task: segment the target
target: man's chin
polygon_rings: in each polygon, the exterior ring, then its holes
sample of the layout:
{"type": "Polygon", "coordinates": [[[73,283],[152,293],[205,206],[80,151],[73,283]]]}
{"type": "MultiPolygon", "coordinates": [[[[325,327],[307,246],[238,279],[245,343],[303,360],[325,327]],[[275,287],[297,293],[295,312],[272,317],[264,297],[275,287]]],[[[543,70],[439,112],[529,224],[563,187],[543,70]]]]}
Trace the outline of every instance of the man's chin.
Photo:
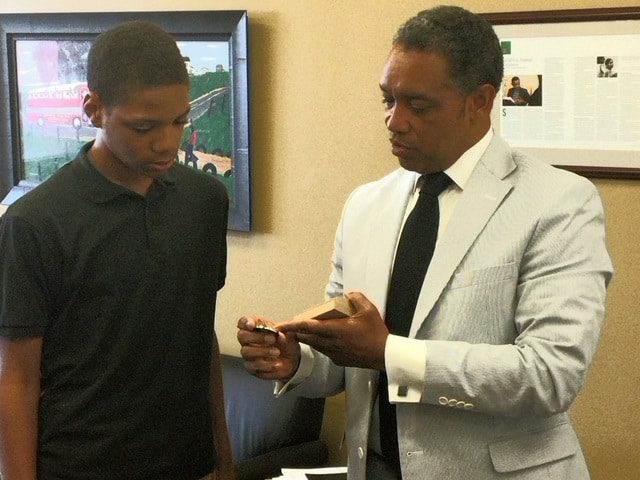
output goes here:
{"type": "Polygon", "coordinates": [[[425,169],[424,162],[416,161],[418,160],[408,157],[402,156],[398,156],[398,161],[401,167],[408,171],[412,171],[422,173],[425,169]]]}

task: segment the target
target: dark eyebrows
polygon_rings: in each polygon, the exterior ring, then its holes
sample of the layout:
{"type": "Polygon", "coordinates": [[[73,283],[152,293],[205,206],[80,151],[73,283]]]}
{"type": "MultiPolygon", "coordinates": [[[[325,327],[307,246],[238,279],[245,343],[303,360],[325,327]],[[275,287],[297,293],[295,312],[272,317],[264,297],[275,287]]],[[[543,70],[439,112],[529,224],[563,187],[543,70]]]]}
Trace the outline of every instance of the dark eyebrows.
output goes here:
{"type": "MultiPolygon", "coordinates": [[[[423,93],[415,91],[409,91],[405,92],[400,92],[399,95],[393,95],[397,98],[402,98],[412,100],[416,99],[417,100],[423,100],[432,101],[433,99],[423,93]]],[[[380,83],[379,86],[380,89],[383,94],[393,94],[389,90],[386,85],[380,83]]]]}
{"type": "Polygon", "coordinates": [[[399,99],[404,100],[408,102],[417,101],[421,101],[429,103],[431,105],[437,105],[441,102],[437,99],[419,92],[403,92],[398,95],[392,95],[384,85],[380,84],[381,91],[384,96],[391,95],[397,100],[399,99]]]}
{"type": "MultiPolygon", "coordinates": [[[[132,124],[139,122],[147,122],[153,124],[161,124],[165,122],[165,120],[161,118],[155,117],[150,117],[143,116],[139,117],[128,118],[126,121],[127,123],[132,124]]],[[[188,115],[191,110],[190,104],[185,111],[181,113],[172,120],[172,123],[179,119],[183,119],[187,120],[188,115]]]]}

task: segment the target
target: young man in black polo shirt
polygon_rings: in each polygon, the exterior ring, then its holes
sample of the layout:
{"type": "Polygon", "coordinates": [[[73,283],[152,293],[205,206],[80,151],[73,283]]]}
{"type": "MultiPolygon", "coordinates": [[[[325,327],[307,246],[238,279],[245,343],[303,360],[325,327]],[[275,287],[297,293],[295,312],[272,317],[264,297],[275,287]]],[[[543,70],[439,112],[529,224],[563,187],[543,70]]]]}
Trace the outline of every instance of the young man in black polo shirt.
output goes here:
{"type": "Polygon", "coordinates": [[[189,110],[188,77],[182,57],[172,37],[157,26],[144,22],[129,22],[99,35],[87,59],[89,92],[83,108],[99,131],[96,141],[85,145],[76,159],[10,207],[0,223],[0,466],[3,480],[22,479],[113,479],[194,480],[202,478],[233,479],[231,452],[224,412],[221,371],[214,322],[216,293],[225,282],[228,198],[224,186],[212,177],[174,163],[189,110]]]}

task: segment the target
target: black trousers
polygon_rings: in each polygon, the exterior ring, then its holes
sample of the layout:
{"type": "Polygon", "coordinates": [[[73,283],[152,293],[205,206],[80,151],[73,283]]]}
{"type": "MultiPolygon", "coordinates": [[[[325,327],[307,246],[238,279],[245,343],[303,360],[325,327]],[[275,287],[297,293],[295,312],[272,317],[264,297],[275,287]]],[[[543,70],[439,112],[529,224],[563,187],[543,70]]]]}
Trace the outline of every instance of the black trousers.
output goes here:
{"type": "Polygon", "coordinates": [[[367,453],[366,474],[366,480],[401,480],[401,478],[390,464],[386,462],[384,458],[369,448],[367,453]]]}

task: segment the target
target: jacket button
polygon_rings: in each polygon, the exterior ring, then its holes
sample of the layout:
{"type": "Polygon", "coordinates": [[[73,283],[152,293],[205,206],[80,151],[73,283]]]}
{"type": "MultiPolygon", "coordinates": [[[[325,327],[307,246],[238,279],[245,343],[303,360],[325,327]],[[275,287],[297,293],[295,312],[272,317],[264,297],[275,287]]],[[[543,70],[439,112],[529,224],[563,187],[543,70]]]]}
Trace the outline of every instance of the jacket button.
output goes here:
{"type": "Polygon", "coordinates": [[[455,399],[451,399],[448,401],[448,405],[451,407],[455,407],[458,401],[455,399]]]}
{"type": "Polygon", "coordinates": [[[463,408],[468,410],[474,408],[474,404],[470,403],[465,403],[463,408]]]}
{"type": "Polygon", "coordinates": [[[363,459],[364,457],[364,451],[362,447],[358,447],[358,455],[359,459],[363,459]]]}
{"type": "Polygon", "coordinates": [[[440,397],[439,397],[438,401],[440,405],[444,405],[443,406],[448,404],[448,398],[443,396],[442,396],[440,397]]]}
{"type": "Polygon", "coordinates": [[[465,405],[466,405],[464,401],[459,401],[456,403],[456,407],[461,409],[465,407],[465,405]]]}

